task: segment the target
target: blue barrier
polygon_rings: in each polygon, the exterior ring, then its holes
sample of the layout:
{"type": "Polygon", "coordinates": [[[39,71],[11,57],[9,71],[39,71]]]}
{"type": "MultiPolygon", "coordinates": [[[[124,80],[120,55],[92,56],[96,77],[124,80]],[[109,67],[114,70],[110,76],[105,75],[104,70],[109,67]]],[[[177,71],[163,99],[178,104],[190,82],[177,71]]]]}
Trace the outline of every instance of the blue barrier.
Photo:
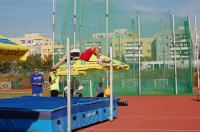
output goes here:
{"type": "MultiPolygon", "coordinates": [[[[104,121],[109,119],[110,115],[110,98],[106,98],[102,99],[103,101],[101,103],[101,109],[100,107],[101,115],[101,121],[104,121]]],[[[113,100],[113,117],[117,117],[118,111],[117,100],[116,96],[113,100]]]]}
{"type": "MultiPolygon", "coordinates": [[[[19,97],[4,99],[0,99],[0,131],[40,131],[57,132],[55,131],[63,132],[67,131],[67,108],[66,110],[67,103],[66,98],[60,97],[55,98],[49,97],[44,97],[22,96],[24,97],[19,97]]],[[[90,125],[101,121],[108,120],[110,115],[110,102],[109,98],[71,98],[72,105],[71,110],[72,114],[71,119],[72,117],[72,130],[90,125]]],[[[117,98],[114,98],[113,105],[114,105],[113,110],[113,116],[117,118],[117,98]]]]}

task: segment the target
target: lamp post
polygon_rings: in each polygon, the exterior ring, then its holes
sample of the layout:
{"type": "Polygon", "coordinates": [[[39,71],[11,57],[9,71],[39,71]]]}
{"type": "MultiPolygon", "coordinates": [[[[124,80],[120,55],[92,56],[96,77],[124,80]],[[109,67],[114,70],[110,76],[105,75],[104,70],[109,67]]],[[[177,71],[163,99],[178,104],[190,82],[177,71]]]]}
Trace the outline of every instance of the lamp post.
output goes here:
{"type": "Polygon", "coordinates": [[[172,29],[173,41],[174,51],[173,49],[174,55],[174,69],[175,83],[175,94],[177,95],[178,94],[177,83],[177,73],[176,58],[176,45],[175,30],[175,24],[174,11],[172,10],[170,10],[170,12],[172,16],[172,29]]]}
{"type": "Polygon", "coordinates": [[[141,13],[139,9],[137,12],[137,16],[138,30],[138,71],[139,69],[138,74],[138,91],[140,96],[141,94],[141,78],[140,63],[141,59],[140,56],[141,44],[141,40],[140,25],[140,17],[141,13]]]}

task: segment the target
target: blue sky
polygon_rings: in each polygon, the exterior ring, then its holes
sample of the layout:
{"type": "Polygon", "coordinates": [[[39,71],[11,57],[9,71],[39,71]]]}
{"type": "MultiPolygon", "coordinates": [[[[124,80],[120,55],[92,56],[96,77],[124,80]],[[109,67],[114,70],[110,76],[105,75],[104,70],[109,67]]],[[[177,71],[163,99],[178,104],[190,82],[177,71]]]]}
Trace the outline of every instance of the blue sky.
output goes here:
{"type": "MultiPolygon", "coordinates": [[[[42,32],[48,35],[52,35],[52,0],[0,0],[0,34],[5,35],[3,36],[13,37],[20,36],[28,32],[42,32]]],[[[136,8],[134,9],[139,9],[146,12],[168,12],[169,9],[174,9],[176,14],[176,15],[180,16],[191,15],[195,12],[197,12],[198,13],[198,17],[200,17],[200,9],[199,4],[200,6],[200,0],[118,0],[118,1],[118,5],[119,4],[123,5],[125,8],[129,9],[136,8]]],[[[112,3],[113,2],[117,1],[117,0],[113,0],[112,3]]]]}

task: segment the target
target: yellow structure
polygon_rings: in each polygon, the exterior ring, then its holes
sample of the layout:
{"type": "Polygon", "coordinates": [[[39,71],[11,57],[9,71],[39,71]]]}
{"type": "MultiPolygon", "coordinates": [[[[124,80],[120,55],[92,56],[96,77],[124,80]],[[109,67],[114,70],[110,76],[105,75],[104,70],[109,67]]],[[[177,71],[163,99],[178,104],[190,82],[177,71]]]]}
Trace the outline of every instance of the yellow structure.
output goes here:
{"type": "Polygon", "coordinates": [[[16,44],[16,43],[10,40],[5,37],[0,35],[0,60],[3,61],[21,60],[24,61],[27,59],[28,53],[28,48],[25,46],[20,44],[16,44]]]}
{"type": "MultiPolygon", "coordinates": [[[[94,55],[92,55],[89,61],[85,61],[81,60],[73,61],[71,65],[71,74],[73,75],[86,74],[86,71],[91,70],[106,70],[110,69],[110,65],[109,63],[103,64],[99,64],[96,56],[94,55]]],[[[119,61],[115,60],[113,60],[113,69],[116,70],[129,70],[130,66],[119,61]]],[[[66,68],[67,68],[66,64],[64,64],[60,66],[57,70],[58,75],[66,75],[66,68]]],[[[106,59],[110,59],[108,57],[104,56],[106,59]]]]}

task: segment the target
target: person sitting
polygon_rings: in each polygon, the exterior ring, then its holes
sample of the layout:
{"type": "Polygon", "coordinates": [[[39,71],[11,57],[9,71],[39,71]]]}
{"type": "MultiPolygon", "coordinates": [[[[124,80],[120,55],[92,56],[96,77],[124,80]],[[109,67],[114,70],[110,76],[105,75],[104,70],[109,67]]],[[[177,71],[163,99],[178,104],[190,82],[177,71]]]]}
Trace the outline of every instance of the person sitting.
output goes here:
{"type": "MultiPolygon", "coordinates": [[[[128,100],[124,99],[118,98],[117,102],[118,106],[128,106],[128,100]]],[[[108,86],[104,91],[104,97],[110,97],[110,87],[108,86]]]]}
{"type": "Polygon", "coordinates": [[[96,90],[96,97],[104,97],[103,87],[102,89],[103,86],[103,83],[101,81],[98,85],[97,89],[96,90]]]}
{"type": "Polygon", "coordinates": [[[110,87],[108,85],[104,91],[104,97],[109,97],[110,95],[110,87]]]}
{"type": "Polygon", "coordinates": [[[74,96],[77,97],[82,97],[82,93],[84,85],[80,83],[80,84],[77,90],[74,91],[74,96]]]}

